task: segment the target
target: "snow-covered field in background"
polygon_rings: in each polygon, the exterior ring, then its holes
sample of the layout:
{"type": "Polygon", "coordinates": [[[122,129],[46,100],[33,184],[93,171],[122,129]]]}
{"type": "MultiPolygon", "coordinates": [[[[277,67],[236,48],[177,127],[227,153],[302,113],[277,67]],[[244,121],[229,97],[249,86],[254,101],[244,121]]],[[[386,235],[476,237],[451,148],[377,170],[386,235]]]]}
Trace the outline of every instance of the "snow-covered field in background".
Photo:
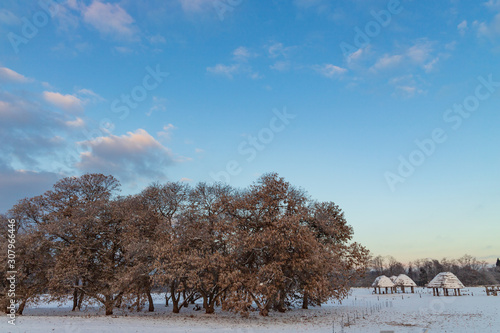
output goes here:
{"type": "Polygon", "coordinates": [[[373,295],[371,289],[352,289],[352,295],[341,304],[334,302],[308,310],[296,309],[283,314],[274,312],[267,318],[259,317],[256,311],[247,319],[234,314],[219,312],[209,316],[200,311],[193,311],[193,305],[182,309],[180,314],[172,314],[171,309],[163,306],[162,295],[155,295],[155,313],[141,312],[115,311],[115,315],[106,317],[101,310],[89,307],[79,313],[72,313],[69,305],[59,307],[53,304],[43,304],[25,309],[25,315],[17,318],[16,326],[8,325],[6,315],[0,324],[0,332],[60,332],[73,333],[96,332],[115,332],[119,333],[138,332],[154,333],[159,332],[178,333],[183,332],[229,332],[250,333],[273,332],[374,332],[378,333],[382,331],[430,333],[435,332],[500,332],[500,296],[486,296],[483,288],[468,288],[463,291],[467,296],[457,297],[433,297],[430,290],[418,288],[415,294],[373,295]]]}

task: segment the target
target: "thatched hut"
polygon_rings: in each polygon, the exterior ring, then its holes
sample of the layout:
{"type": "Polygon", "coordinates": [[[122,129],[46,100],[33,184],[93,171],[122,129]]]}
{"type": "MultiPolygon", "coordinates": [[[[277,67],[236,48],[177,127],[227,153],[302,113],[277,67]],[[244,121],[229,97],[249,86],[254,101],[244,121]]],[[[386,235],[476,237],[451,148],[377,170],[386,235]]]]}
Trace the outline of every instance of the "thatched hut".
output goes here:
{"type": "Polygon", "coordinates": [[[377,293],[377,287],[378,289],[378,293],[381,294],[381,288],[385,288],[385,293],[387,294],[390,287],[391,293],[395,292],[394,291],[394,284],[387,276],[383,275],[378,277],[377,277],[373,283],[372,282],[372,287],[374,287],[374,292],[377,293]]]}
{"type": "Polygon", "coordinates": [[[442,272],[432,279],[426,286],[428,288],[433,288],[433,296],[439,296],[439,288],[443,288],[443,296],[450,296],[449,291],[450,289],[454,290],[454,294],[457,296],[461,296],[460,289],[464,289],[464,286],[460,280],[451,272],[442,272]]]}
{"type": "Polygon", "coordinates": [[[414,293],[414,287],[418,286],[416,284],[411,278],[404,274],[400,274],[396,279],[394,282],[394,283],[396,287],[400,287],[402,292],[404,293],[405,291],[405,287],[409,288],[411,289],[411,293],[414,293]]]}

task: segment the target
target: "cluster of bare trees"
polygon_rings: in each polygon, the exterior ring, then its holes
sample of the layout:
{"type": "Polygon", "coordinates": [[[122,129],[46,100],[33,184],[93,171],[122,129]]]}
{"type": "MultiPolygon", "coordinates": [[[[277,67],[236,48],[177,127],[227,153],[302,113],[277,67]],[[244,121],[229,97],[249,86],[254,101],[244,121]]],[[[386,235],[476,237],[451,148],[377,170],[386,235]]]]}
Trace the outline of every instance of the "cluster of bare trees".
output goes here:
{"type": "Polygon", "coordinates": [[[378,256],[371,259],[367,273],[363,278],[357,281],[357,286],[370,286],[373,281],[377,276],[382,275],[390,276],[402,274],[406,274],[416,282],[420,286],[425,286],[433,278],[438,274],[442,272],[452,272],[467,286],[494,284],[500,283],[500,270],[495,267],[490,267],[487,262],[466,254],[458,259],[449,259],[445,258],[441,260],[426,258],[413,261],[406,265],[404,265],[391,256],[384,257],[378,256]]]}
{"type": "MultiPolygon", "coordinates": [[[[84,302],[97,302],[103,306],[107,315],[112,314],[114,309],[127,306],[140,309],[147,303],[150,311],[154,311],[152,290],[165,291],[166,303],[172,302],[174,312],[179,312],[183,306],[202,298],[205,312],[213,313],[216,307],[246,315],[253,309],[266,317],[270,310],[283,311],[297,303],[306,308],[333,298],[341,299],[346,296],[351,282],[365,272],[369,257],[368,250],[351,240],[353,233],[340,208],[333,203],[314,202],[303,192],[275,174],[266,174],[247,189],[236,189],[227,185],[200,183],[194,187],[181,183],[153,184],[135,196],[118,197],[120,183],[113,177],[100,174],[87,175],[62,179],[43,195],[22,200],[9,211],[8,216],[17,220],[17,296],[20,314],[28,302],[36,303],[43,294],[55,301],[73,300],[73,310],[79,309],[84,302]]],[[[2,246],[7,239],[1,238],[2,246]]]]}

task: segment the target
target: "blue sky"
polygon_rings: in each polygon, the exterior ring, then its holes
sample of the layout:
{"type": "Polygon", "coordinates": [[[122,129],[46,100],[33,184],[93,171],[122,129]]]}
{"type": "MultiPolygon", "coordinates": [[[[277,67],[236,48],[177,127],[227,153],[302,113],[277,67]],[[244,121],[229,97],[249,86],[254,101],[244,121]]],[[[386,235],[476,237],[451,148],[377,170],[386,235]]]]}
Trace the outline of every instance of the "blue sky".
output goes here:
{"type": "Polygon", "coordinates": [[[428,257],[458,257],[467,253],[492,262],[500,253],[498,240],[500,222],[500,0],[485,1],[307,0],[284,1],[210,0],[130,1],[79,0],[59,1],[2,1],[0,17],[0,211],[6,212],[20,198],[41,194],[61,177],[93,172],[112,174],[122,182],[123,194],[136,193],[154,180],[191,182],[223,180],[237,187],[247,186],[265,172],[276,172],[320,201],[334,201],[342,207],[355,231],[355,239],[368,247],[374,254],[391,255],[402,261],[428,257]]]}

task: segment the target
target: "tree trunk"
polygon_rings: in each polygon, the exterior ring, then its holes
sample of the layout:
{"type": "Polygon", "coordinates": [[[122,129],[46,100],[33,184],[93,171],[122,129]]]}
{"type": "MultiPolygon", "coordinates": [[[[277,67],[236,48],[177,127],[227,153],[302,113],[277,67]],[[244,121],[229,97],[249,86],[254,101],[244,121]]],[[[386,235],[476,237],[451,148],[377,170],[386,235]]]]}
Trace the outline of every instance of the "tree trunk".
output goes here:
{"type": "Polygon", "coordinates": [[[309,302],[308,297],[308,293],[306,292],[304,292],[303,298],[302,309],[308,309],[309,302]]]}
{"type": "Polygon", "coordinates": [[[85,294],[83,290],[82,290],[78,293],[80,294],[79,296],[77,308],[80,312],[81,309],[84,297],[85,294]]]}
{"type": "Polygon", "coordinates": [[[154,305],[151,293],[151,292],[148,288],[147,292],[148,302],[149,305],[148,310],[150,312],[154,312],[154,305]]]}
{"type": "Polygon", "coordinates": [[[75,311],[77,309],[78,305],[78,289],[76,288],[74,288],[73,297],[73,304],[72,311],[75,311]]]}
{"type": "Polygon", "coordinates": [[[173,308],[173,313],[179,313],[180,311],[178,304],[178,301],[177,301],[173,299],[172,298],[173,308]]]}
{"type": "Polygon", "coordinates": [[[184,307],[188,307],[189,303],[189,302],[186,301],[186,292],[184,288],[183,293],[184,307]]]}
{"type": "Polygon", "coordinates": [[[179,307],[180,293],[176,298],[175,293],[175,284],[173,281],[170,286],[170,290],[171,298],[173,306],[173,313],[179,313],[180,309],[179,307]]]}
{"type": "Polygon", "coordinates": [[[106,302],[108,303],[105,304],[105,314],[106,316],[114,314],[113,313],[113,305],[114,304],[106,302]]]}
{"type": "Polygon", "coordinates": [[[259,311],[259,315],[265,317],[267,317],[269,313],[269,311],[266,306],[265,308],[263,308],[259,311]]]}
{"type": "Polygon", "coordinates": [[[280,290],[278,294],[278,301],[276,305],[276,309],[277,311],[282,313],[286,312],[285,303],[285,294],[284,290],[280,290]]]}
{"type": "Polygon", "coordinates": [[[117,308],[121,308],[122,304],[122,299],[123,299],[122,295],[118,295],[115,301],[115,304],[117,308]]]}
{"type": "Polygon", "coordinates": [[[142,308],[142,293],[139,289],[137,296],[136,306],[136,310],[137,312],[141,312],[142,308]]]}
{"type": "Polygon", "coordinates": [[[212,296],[209,296],[207,302],[207,307],[205,308],[206,312],[204,313],[209,314],[213,314],[215,311],[215,303],[216,297],[212,296]]]}
{"type": "Polygon", "coordinates": [[[105,314],[106,316],[114,314],[113,313],[113,311],[115,303],[112,295],[106,295],[105,298],[105,314]]]}
{"type": "Polygon", "coordinates": [[[27,301],[26,299],[23,299],[20,304],[17,312],[18,315],[22,315],[27,301]]]}

